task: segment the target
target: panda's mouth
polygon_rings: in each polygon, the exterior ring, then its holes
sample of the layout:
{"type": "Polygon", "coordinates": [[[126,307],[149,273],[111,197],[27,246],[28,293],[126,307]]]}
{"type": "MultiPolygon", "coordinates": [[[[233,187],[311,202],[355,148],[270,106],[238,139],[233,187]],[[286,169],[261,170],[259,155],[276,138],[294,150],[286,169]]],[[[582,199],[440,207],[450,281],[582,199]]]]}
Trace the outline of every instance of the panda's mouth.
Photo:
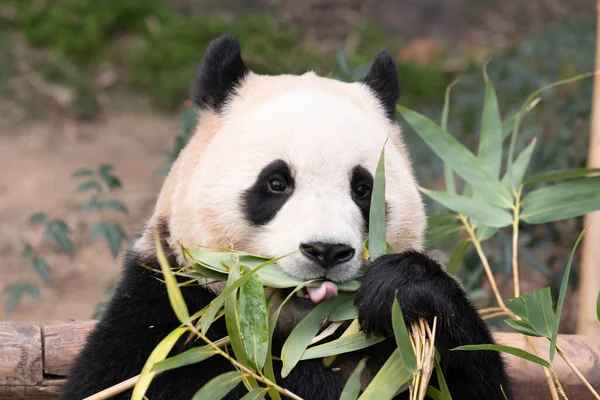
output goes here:
{"type": "MultiPolygon", "coordinates": [[[[323,301],[331,298],[337,296],[338,292],[337,286],[334,282],[330,281],[324,281],[317,287],[305,287],[295,292],[294,299],[315,304],[317,304],[323,301]]],[[[293,289],[288,289],[290,290],[285,291],[286,296],[290,294],[293,289]]]]}

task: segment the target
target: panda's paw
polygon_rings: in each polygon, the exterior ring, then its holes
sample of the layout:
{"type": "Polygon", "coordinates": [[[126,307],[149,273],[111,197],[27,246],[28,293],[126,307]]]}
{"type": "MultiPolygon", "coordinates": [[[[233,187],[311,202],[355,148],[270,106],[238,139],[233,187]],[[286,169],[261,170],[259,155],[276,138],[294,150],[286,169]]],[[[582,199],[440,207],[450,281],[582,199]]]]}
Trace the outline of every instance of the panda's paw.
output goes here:
{"type": "Polygon", "coordinates": [[[420,317],[432,318],[438,312],[435,299],[443,296],[452,286],[451,278],[445,274],[440,264],[426,255],[415,251],[408,251],[401,253],[381,256],[370,265],[362,280],[361,286],[356,294],[356,304],[361,329],[368,333],[389,335],[393,334],[391,319],[391,311],[395,293],[406,321],[416,320],[420,317]]]}

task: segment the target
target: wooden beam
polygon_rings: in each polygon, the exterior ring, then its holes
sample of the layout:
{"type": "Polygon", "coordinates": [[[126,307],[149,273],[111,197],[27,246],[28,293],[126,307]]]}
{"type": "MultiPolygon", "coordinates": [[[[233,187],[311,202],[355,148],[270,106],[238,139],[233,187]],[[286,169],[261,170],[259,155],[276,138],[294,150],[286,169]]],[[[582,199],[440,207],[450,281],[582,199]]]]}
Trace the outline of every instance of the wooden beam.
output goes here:
{"type": "MultiPolygon", "coordinates": [[[[60,389],[77,354],[83,346],[88,335],[95,326],[95,321],[56,321],[43,323],[0,322],[0,399],[22,399],[51,400],[56,399],[60,389]]],[[[558,342],[574,363],[595,388],[600,388],[600,336],[560,335],[558,342]]],[[[540,366],[513,356],[505,355],[510,375],[514,381],[516,400],[534,400],[550,397],[543,370],[540,366]]],[[[554,362],[557,373],[568,397],[572,399],[592,398],[587,390],[562,359],[557,355],[554,362]]],[[[523,335],[515,333],[495,333],[498,343],[517,347],[531,351],[523,335]]],[[[549,343],[545,338],[533,338],[543,358],[547,358],[549,343]]]]}

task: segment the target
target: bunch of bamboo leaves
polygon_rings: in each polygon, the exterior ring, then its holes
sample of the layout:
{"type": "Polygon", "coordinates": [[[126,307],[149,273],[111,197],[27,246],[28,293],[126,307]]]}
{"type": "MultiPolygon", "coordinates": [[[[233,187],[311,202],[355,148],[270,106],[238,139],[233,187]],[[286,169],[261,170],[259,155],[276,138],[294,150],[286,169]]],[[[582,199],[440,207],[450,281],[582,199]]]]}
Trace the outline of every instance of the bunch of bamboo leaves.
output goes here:
{"type": "Polygon", "coordinates": [[[561,356],[596,398],[600,397],[557,344],[558,328],[574,254],[585,230],[580,235],[573,249],[565,271],[555,311],[549,286],[520,296],[518,257],[518,237],[520,220],[530,224],[541,224],[581,216],[600,209],[600,169],[585,168],[545,172],[526,178],[526,172],[536,145],[536,138],[515,158],[514,151],[521,120],[540,100],[539,95],[545,90],[591,76],[593,72],[549,84],[530,95],[516,114],[502,121],[495,90],[484,68],[485,93],[481,120],[479,149],[476,156],[446,131],[449,108],[450,91],[455,82],[448,87],[440,126],[417,112],[398,106],[398,110],[406,121],[444,163],[446,192],[420,188],[423,193],[454,213],[430,216],[428,236],[438,238],[462,233],[463,240],[456,245],[447,267],[449,272],[456,273],[459,264],[469,248],[474,246],[490,283],[497,305],[480,311],[486,319],[505,315],[510,318],[504,321],[516,331],[525,335],[547,338],[550,342],[549,360],[539,357],[532,342],[528,339],[536,354],[508,346],[492,345],[461,346],[453,350],[491,350],[509,353],[544,366],[553,398],[566,397],[552,364],[556,351],[561,356]],[[488,261],[480,243],[491,238],[500,228],[512,227],[513,235],[512,267],[514,290],[514,298],[507,303],[502,299],[488,261]],[[454,174],[463,179],[464,189],[462,194],[457,194],[454,174]],[[503,174],[504,141],[510,136],[503,174]]]}

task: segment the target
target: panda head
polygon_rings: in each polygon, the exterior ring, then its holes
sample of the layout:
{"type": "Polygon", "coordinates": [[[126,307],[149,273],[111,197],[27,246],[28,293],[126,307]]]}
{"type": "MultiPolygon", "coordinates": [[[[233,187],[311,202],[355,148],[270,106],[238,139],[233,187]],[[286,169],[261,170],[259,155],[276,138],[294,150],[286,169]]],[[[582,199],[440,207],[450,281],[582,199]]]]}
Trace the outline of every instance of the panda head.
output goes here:
{"type": "Polygon", "coordinates": [[[199,113],[197,131],[176,161],[164,184],[153,216],[137,248],[145,252],[153,248],[151,231],[159,220],[168,221],[171,247],[176,253],[180,244],[189,248],[226,247],[274,258],[299,250],[278,262],[279,268],[288,275],[305,280],[321,278],[336,283],[358,278],[363,269],[362,250],[366,239],[373,178],[382,149],[385,145],[387,240],[395,251],[422,248],[425,214],[408,155],[395,120],[395,106],[399,92],[395,64],[389,53],[383,51],[378,54],[367,77],[362,82],[346,83],[313,74],[267,76],[254,73],[247,68],[242,59],[238,42],[227,34],[215,40],[209,46],[200,67],[194,97],[199,113]]]}

